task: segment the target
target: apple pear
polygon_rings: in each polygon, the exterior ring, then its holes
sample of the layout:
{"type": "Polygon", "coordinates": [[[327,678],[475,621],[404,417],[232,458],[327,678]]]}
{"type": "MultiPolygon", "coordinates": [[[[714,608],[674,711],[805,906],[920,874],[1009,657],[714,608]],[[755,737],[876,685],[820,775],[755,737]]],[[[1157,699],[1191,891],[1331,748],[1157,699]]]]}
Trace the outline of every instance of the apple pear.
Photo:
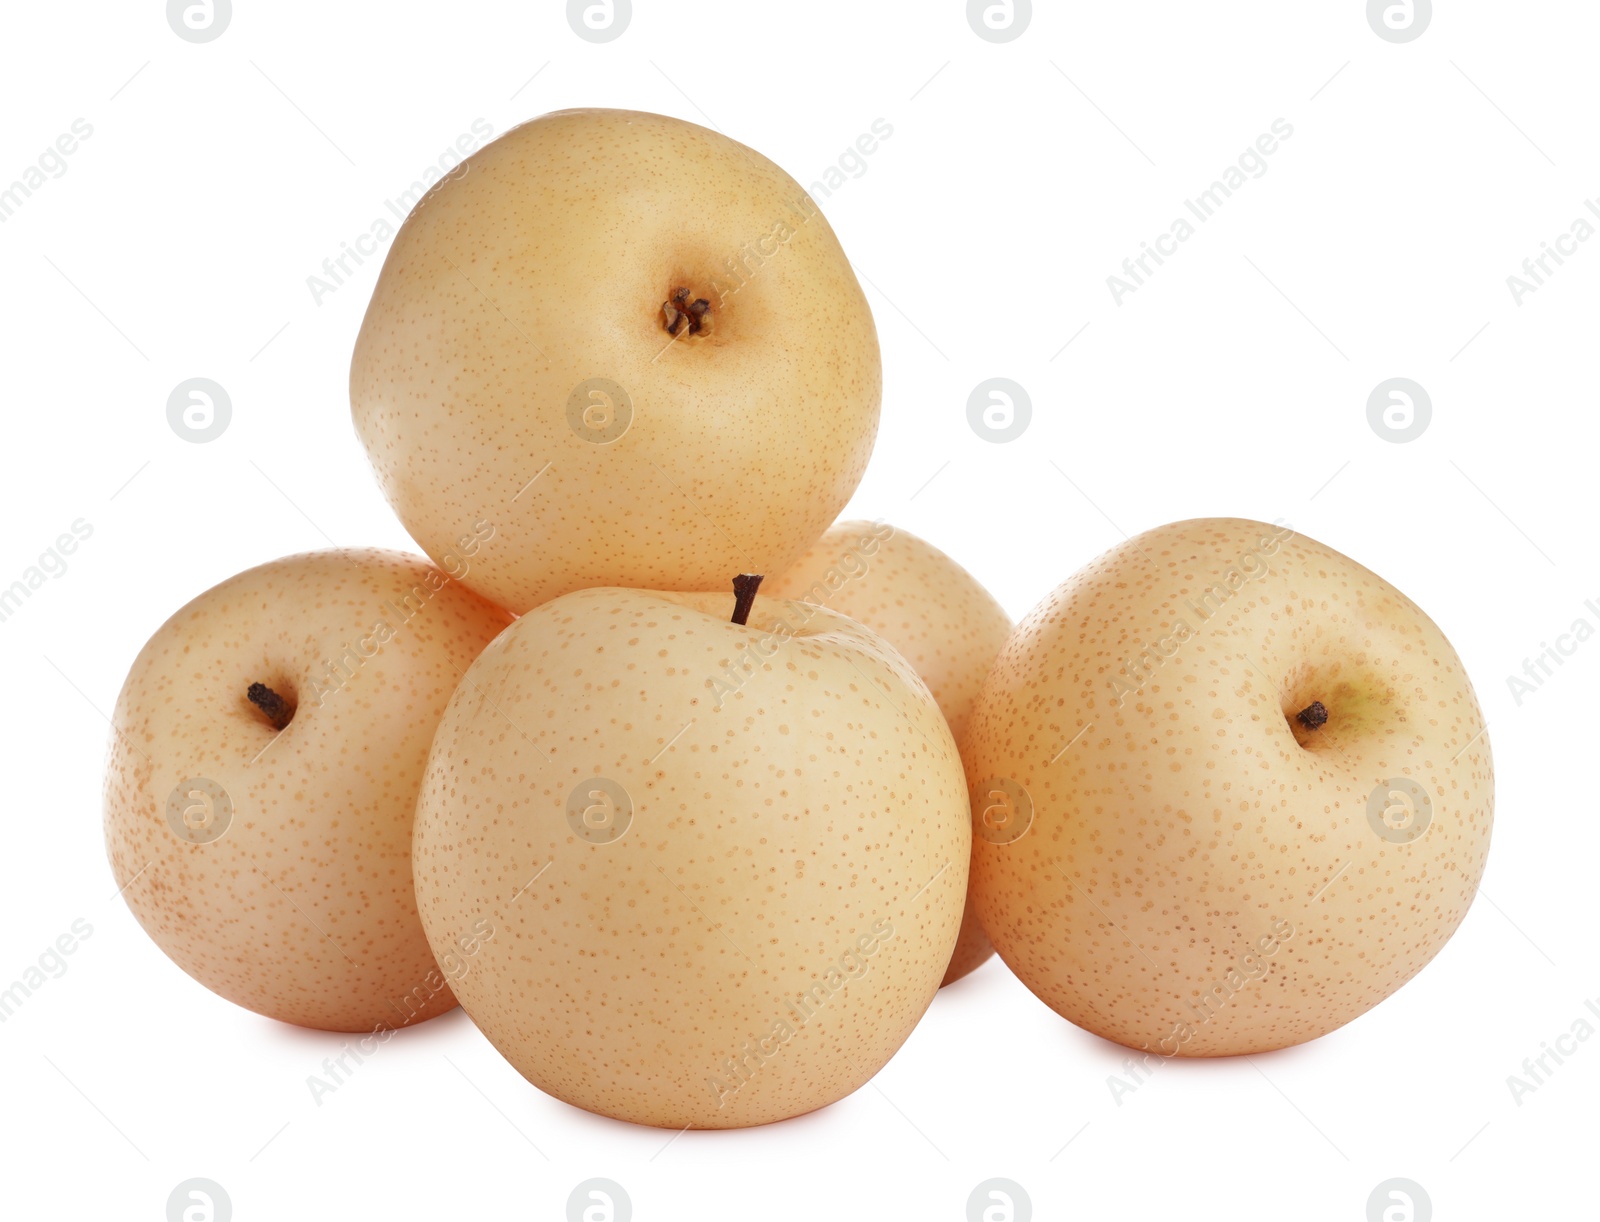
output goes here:
{"type": "Polygon", "coordinates": [[[1433,620],[1392,585],[1338,552],[1280,525],[1217,518],[1160,526],[1111,549],[1055,590],[1023,620],[997,660],[975,705],[963,750],[974,793],[973,895],[982,922],[1002,958],[1034,993],[1073,1024],[1156,1057],[1261,1053],[1316,1038],[1362,1015],[1416,975],[1440,950],[1464,917],[1482,877],[1492,827],[1493,771],[1484,719],[1461,661],[1433,620]]]}
{"type": "MultiPolygon", "coordinates": [[[[958,744],[964,735],[970,709],[994,659],[1012,632],[1011,618],[981,584],[948,555],[911,533],[881,522],[855,520],[838,522],[789,569],[768,585],[773,597],[805,600],[842,613],[875,631],[906,658],[929,687],[958,744]]],[[[969,901],[964,911],[960,935],[942,983],[948,984],[968,974],[994,953],[969,901]]]]}
{"type": "Polygon", "coordinates": [[[511,618],[418,557],[374,549],[338,549],[291,556],[248,570],[197,596],[162,625],[137,656],[115,706],[104,815],[108,855],[124,900],[151,938],[183,970],[220,996],[269,1017],[316,1029],[365,1032],[423,1021],[454,1006],[449,980],[464,969],[480,931],[463,930],[463,944],[432,953],[418,921],[411,872],[411,831],[416,798],[434,729],[461,674],[511,618]]]}
{"type": "Polygon", "coordinates": [[[567,594],[520,618],[473,663],[440,723],[418,801],[413,858],[420,912],[431,943],[446,948],[481,920],[499,931],[455,991],[478,1028],[532,1084],[573,1105],[622,1120],[677,1129],[747,1127],[801,1114],[840,1099],[868,1081],[900,1046],[934,998],[959,930],[970,854],[970,821],[958,750],[928,688],[898,653],[860,624],[822,607],[754,596],[754,581],[741,578],[738,596],[600,588],[567,594]]]}
{"type": "Polygon", "coordinates": [[[878,428],[882,377],[877,335],[866,299],[831,227],[801,186],[767,158],[719,133],[670,117],[622,110],[576,109],[523,123],[474,153],[421,199],[392,243],[357,338],[349,377],[354,421],[386,496],[413,538],[437,561],[481,522],[495,531],[464,581],[487,598],[518,613],[571,590],[609,585],[688,591],[723,588],[732,572],[778,572],[818,538],[849,499],[866,466],[878,428]]]}

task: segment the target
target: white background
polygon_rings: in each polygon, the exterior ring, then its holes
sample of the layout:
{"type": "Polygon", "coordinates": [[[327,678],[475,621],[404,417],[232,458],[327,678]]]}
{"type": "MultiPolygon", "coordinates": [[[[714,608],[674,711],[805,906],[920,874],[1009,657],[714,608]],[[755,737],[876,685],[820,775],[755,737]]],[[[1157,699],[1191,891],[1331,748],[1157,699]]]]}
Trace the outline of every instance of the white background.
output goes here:
{"type": "Polygon", "coordinates": [[[1593,542],[1597,240],[1517,304],[1505,281],[1600,196],[1593,3],[1448,3],[1413,43],[1380,40],[1357,1],[1043,5],[1014,42],[980,40],[958,3],[637,3],[628,30],[604,46],[579,40],[558,3],[238,2],[227,32],[206,46],[180,40],[154,1],[6,7],[0,107],[0,185],[19,175],[79,117],[94,133],[0,228],[0,331],[7,402],[0,585],[10,584],[78,517],[94,535],[0,630],[7,783],[0,889],[0,982],[16,978],[80,916],[95,933],[0,1029],[6,1215],[160,1220],[179,1180],[214,1178],[248,1220],[450,1216],[561,1219],[572,1186],[593,1175],[622,1183],[638,1218],[960,1218],[978,1181],[1004,1175],[1025,1187],[1037,1218],[1364,1219],[1372,1187],[1395,1175],[1423,1184],[1438,1219],[1571,1217],[1591,1210],[1600,1039],[1516,1105],[1505,1081],[1600,996],[1592,934],[1597,810],[1589,793],[1600,644],[1585,645],[1519,707],[1506,681],[1600,597],[1593,542]],[[1499,771],[1498,824],[1482,893],[1452,943],[1414,982],[1369,1015],[1311,1045],[1246,1060],[1171,1064],[1118,1105],[1106,1084],[1125,1052],[1062,1022],[995,961],[938,1000],[902,1052],[866,1088],[817,1114],[755,1131],[679,1135],[606,1121],[537,1093],[457,1013],[397,1037],[319,1108],[305,1083],[342,1039],[280,1026],[220,1001],[167,962],[113,895],[99,820],[108,713],[136,649],[172,610],[224,577],[279,555],[339,543],[413,547],[381,498],[348,418],[347,362],[378,262],[316,305],[305,281],[479,117],[499,132],[539,112],[579,105],[642,108],[714,124],[811,183],[881,117],[894,133],[823,206],[860,275],[881,331],[886,390],[877,453],[849,512],[910,528],[962,560],[1017,615],[1124,533],[1195,515],[1280,517],[1392,579],[1438,620],[1475,677],[1499,771]],[[1295,134],[1138,292],[1115,303],[1105,281],[1280,117],[1295,134]],[[180,440],[165,420],[168,392],[196,375],[216,379],[233,397],[230,429],[205,446],[180,440]],[[1035,413],[1020,441],[992,445],[967,426],[967,393],[993,375],[1023,384],[1035,413]],[[1419,440],[1394,445],[1368,427],[1368,392],[1397,375],[1427,387],[1435,414],[1419,440]]]}

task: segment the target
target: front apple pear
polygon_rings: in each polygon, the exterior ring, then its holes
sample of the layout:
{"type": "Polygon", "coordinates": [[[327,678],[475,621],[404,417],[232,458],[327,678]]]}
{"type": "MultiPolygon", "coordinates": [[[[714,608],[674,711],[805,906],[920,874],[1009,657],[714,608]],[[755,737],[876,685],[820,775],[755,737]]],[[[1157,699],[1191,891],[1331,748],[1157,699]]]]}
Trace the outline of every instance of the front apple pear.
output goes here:
{"type": "Polygon", "coordinates": [[[971,833],[959,754],[931,693],[903,658],[864,627],[823,607],[761,598],[743,581],[739,597],[602,588],[565,595],[520,618],[471,666],[439,727],[418,804],[413,857],[420,913],[432,945],[442,949],[485,919],[499,931],[455,990],[476,1025],[528,1080],[565,1101],[612,1117],[670,1128],[728,1128],[766,1123],[819,1108],[857,1089],[891,1057],[934,998],[956,939],[966,892],[971,833]]]}

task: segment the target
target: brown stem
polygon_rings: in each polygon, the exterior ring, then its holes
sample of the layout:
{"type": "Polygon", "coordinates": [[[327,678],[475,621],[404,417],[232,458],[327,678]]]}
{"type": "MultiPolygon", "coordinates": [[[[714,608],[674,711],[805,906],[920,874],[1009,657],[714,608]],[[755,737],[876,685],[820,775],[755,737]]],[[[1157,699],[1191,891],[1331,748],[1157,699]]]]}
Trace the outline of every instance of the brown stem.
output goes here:
{"type": "Polygon", "coordinates": [[[736,599],[736,603],[731,622],[740,625],[747,625],[748,620],[758,588],[763,580],[763,575],[742,574],[735,577],[733,583],[736,599]]]}
{"type": "Polygon", "coordinates": [[[691,298],[689,288],[679,287],[673,290],[668,300],[662,304],[663,324],[668,333],[676,338],[686,325],[688,334],[696,336],[711,328],[710,302],[704,298],[691,298]]]}
{"type": "Polygon", "coordinates": [[[1309,730],[1317,729],[1328,721],[1329,715],[1325,706],[1319,701],[1314,701],[1296,715],[1296,720],[1309,730]]]}
{"type": "Polygon", "coordinates": [[[295,707],[273,690],[264,684],[257,682],[251,684],[247,691],[247,699],[260,710],[275,730],[282,731],[294,717],[295,707]]]}

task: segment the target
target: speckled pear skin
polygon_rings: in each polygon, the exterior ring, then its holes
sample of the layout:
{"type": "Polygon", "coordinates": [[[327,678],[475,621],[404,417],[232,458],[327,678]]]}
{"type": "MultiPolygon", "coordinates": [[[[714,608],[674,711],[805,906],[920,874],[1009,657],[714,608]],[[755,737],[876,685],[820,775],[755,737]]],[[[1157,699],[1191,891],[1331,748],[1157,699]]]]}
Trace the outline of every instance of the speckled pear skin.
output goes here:
{"type": "Polygon", "coordinates": [[[537,608],[500,636],[470,669],[440,725],[419,799],[414,852],[419,909],[430,938],[440,945],[482,918],[500,930],[456,991],[465,1009],[498,1050],[535,1086],[576,1106],[619,1119],[669,1128],[727,1128],[770,1123],[833,1103],[865,1083],[903,1043],[935,995],[958,932],[970,852],[970,823],[958,752],[931,694],[900,654],[857,623],[826,609],[758,596],[747,627],[729,623],[734,596],[603,589],[575,592],[537,608]],[[633,811],[622,836],[600,844],[578,835],[566,804],[595,777],[621,784],[633,811]],[[809,991],[810,1013],[791,1007],[809,991]]]}
{"type": "MultiPolygon", "coordinates": [[[[962,566],[934,546],[904,530],[880,521],[839,521],[788,570],[766,584],[773,597],[811,601],[843,613],[878,633],[906,658],[929,687],[958,744],[962,738],[972,705],[998,652],[1009,638],[1013,625],[1003,608],[962,566]]],[[[960,934],[942,983],[948,984],[965,976],[994,954],[969,900],[964,912],[960,934]]]]}
{"type": "Polygon", "coordinates": [[[1102,1037],[1157,1056],[1219,1056],[1268,1051],[1316,1038],[1364,1014],[1420,971],[1458,928],[1481,879],[1491,834],[1494,778],[1484,720],[1461,661],[1437,626],[1396,588],[1340,553],[1284,527],[1230,518],[1164,525],[1109,550],[1052,593],[1020,623],[978,697],[963,749],[977,795],[996,777],[1020,781],[1034,804],[1033,826],[1011,844],[975,838],[972,891],[983,925],[1015,974],[1060,1015],[1102,1037]],[[1369,823],[1369,795],[1396,777],[1420,782],[1432,798],[1432,822],[1410,843],[1390,842],[1369,823]],[[1325,726],[1308,730],[1296,715],[1319,700],[1329,713],[1325,726]]]}
{"type": "Polygon", "coordinates": [[[511,618],[417,557],[375,549],[338,549],[291,556],[245,571],[195,598],[160,627],[135,659],[115,707],[104,807],[106,847],[123,899],[154,942],[187,973],[217,994],[258,1013],[300,1026],[350,1032],[405,1026],[451,1009],[455,1002],[417,920],[409,844],[415,800],[434,730],[462,673],[511,618]],[[168,798],[179,783],[199,777],[218,783],[232,801],[232,821],[220,838],[204,844],[182,841],[167,822],[168,798]],[[245,694],[258,681],[298,705],[280,734],[245,694]]]}
{"type": "Polygon", "coordinates": [[[567,591],[606,585],[688,591],[724,588],[730,573],[778,573],[820,536],[848,500],[864,472],[877,431],[881,396],[881,357],[871,311],[834,232],[800,185],[762,155],[720,134],[681,120],[640,112],[592,109],[554,112],[516,127],[477,152],[422,200],[394,238],[357,339],[349,378],[354,421],[385,494],[413,538],[442,565],[456,539],[482,521],[496,528],[465,581],[492,601],[519,613],[567,591]],[[597,377],[619,386],[631,404],[632,424],[613,441],[599,423],[621,409],[596,399],[595,432],[571,424],[568,405],[578,387],[597,377]],[[710,305],[700,333],[669,334],[663,307],[678,287],[710,305]]]}

